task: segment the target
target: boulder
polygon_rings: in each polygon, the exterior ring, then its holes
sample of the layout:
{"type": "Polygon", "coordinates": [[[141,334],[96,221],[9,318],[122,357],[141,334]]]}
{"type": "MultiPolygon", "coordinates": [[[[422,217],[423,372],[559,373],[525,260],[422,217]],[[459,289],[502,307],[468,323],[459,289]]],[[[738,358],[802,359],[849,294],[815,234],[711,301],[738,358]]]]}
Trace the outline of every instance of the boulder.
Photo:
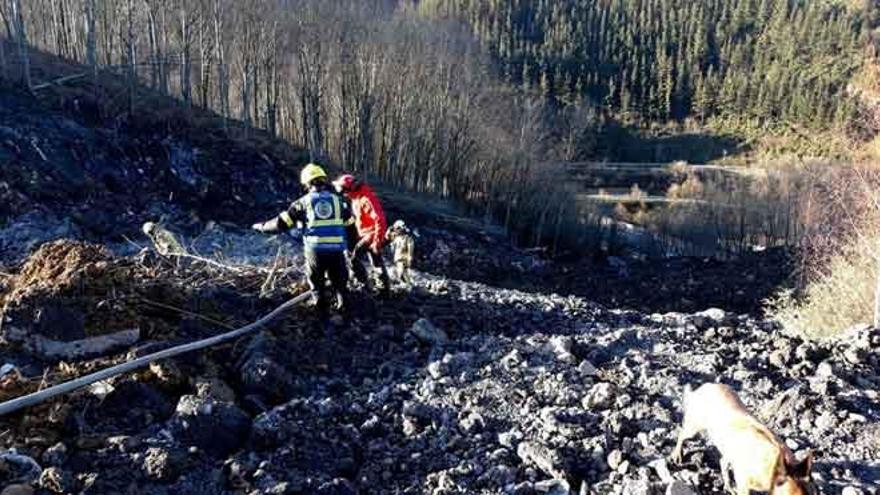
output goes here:
{"type": "Polygon", "coordinates": [[[251,425],[251,421],[247,414],[234,404],[226,402],[221,402],[214,399],[192,395],[184,395],[180,400],[177,405],[175,414],[169,422],[170,430],[175,439],[187,446],[195,446],[213,455],[223,456],[239,448],[247,438],[251,425]]]}
{"type": "Polygon", "coordinates": [[[431,345],[443,345],[449,342],[449,337],[443,330],[438,328],[427,319],[421,318],[414,323],[410,331],[414,335],[420,340],[431,345]]]}
{"type": "Polygon", "coordinates": [[[586,395],[582,398],[582,404],[585,409],[594,410],[601,410],[606,409],[612,405],[614,397],[614,387],[609,383],[604,382],[593,385],[586,395]]]}

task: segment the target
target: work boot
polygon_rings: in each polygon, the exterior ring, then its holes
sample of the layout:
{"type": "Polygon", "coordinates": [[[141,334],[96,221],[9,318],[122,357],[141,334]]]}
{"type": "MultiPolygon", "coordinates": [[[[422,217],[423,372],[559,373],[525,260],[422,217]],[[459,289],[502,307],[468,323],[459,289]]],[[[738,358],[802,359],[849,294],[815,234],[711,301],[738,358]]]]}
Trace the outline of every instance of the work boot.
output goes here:
{"type": "Polygon", "coordinates": [[[390,297],[391,293],[391,283],[390,278],[386,270],[383,269],[381,273],[380,280],[381,285],[380,292],[382,297],[386,298],[390,297]]]}

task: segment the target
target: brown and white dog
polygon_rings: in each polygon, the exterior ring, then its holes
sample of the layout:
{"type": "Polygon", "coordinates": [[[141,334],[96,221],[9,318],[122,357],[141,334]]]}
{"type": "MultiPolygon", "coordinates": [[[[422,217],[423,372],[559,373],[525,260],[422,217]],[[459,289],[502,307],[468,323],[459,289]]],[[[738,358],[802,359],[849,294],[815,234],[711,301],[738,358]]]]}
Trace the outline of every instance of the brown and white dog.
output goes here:
{"type": "Polygon", "coordinates": [[[749,412],[732,389],[724,384],[707,383],[692,391],[687,387],[684,396],[684,419],[672,457],[673,462],[680,463],[684,441],[703,432],[721,453],[721,470],[725,489],[738,495],[748,495],[752,490],[777,495],[798,495],[811,493],[810,473],[812,466],[812,452],[802,461],[798,462],[789,448],[749,412]],[[737,489],[731,489],[729,472],[732,468],[737,489]]]}

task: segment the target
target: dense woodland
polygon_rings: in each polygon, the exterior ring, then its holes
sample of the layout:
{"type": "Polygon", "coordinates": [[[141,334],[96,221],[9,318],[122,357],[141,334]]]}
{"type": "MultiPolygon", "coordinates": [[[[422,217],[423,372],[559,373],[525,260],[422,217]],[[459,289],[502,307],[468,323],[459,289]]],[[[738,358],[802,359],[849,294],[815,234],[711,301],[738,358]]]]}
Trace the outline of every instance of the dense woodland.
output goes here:
{"type": "Polygon", "coordinates": [[[141,86],[179,98],[183,105],[207,108],[224,117],[230,125],[260,128],[309,150],[314,159],[333,163],[414,190],[456,199],[478,212],[501,221],[525,243],[557,242],[570,226],[598,221],[582,213],[566,188],[561,162],[594,157],[602,134],[617,120],[642,123],[723,115],[741,115],[823,127],[846,119],[852,108],[846,84],[871,52],[871,33],[877,22],[877,1],[856,5],[851,2],[780,0],[536,0],[484,1],[468,0],[251,0],[0,0],[0,34],[11,42],[0,45],[0,75],[31,85],[24,47],[31,45],[82,64],[89,78],[120,77],[129,82],[131,99],[141,86]]]}
{"type": "Polygon", "coordinates": [[[427,15],[466,20],[476,36],[500,62],[500,70],[508,81],[567,102],[586,95],[593,101],[640,120],[680,119],[691,116],[701,119],[714,115],[733,115],[785,121],[819,127],[846,120],[853,109],[845,88],[864,60],[872,28],[876,27],[878,6],[875,0],[860,2],[792,0],[517,0],[497,3],[478,0],[426,0],[419,9],[427,15]]]}

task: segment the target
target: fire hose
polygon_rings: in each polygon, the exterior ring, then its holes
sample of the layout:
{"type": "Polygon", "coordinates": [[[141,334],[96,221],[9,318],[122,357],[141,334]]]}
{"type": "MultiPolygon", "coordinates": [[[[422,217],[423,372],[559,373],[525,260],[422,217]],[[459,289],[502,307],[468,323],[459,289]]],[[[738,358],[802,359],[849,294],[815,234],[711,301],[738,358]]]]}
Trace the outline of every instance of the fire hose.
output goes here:
{"type": "Polygon", "coordinates": [[[114,376],[147,366],[153,362],[216,345],[246,335],[262,328],[286,311],[306,300],[313,292],[308,291],[287,301],[259,319],[243,327],[215,336],[166,349],[89,374],[24,396],[0,403],[0,416],[8,414],[43,402],[53,397],[71,392],[78,389],[114,376]]]}

